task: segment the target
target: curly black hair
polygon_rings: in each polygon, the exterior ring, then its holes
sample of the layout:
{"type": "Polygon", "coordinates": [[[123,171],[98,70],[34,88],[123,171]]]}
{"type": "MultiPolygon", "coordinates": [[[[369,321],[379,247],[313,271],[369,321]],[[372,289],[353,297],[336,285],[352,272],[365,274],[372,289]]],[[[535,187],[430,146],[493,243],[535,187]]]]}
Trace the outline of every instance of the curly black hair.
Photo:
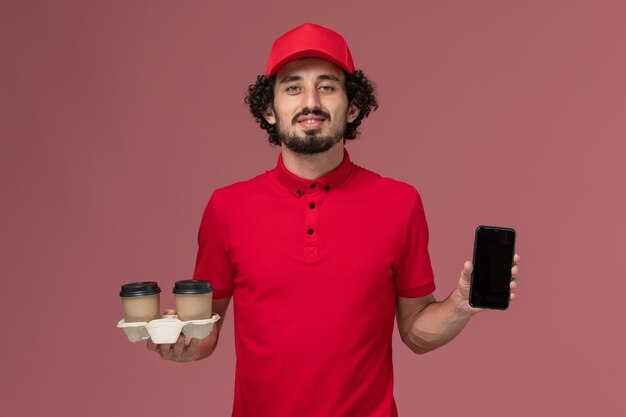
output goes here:
{"type": "MultiPolygon", "coordinates": [[[[352,74],[345,72],[345,85],[348,101],[359,109],[359,113],[356,119],[352,122],[347,124],[344,139],[355,139],[359,133],[357,130],[363,119],[369,115],[371,111],[378,109],[378,104],[374,94],[375,86],[359,69],[352,74]]],[[[276,126],[267,122],[263,115],[266,110],[272,105],[274,98],[274,88],[276,76],[268,77],[264,75],[259,75],[255,83],[248,86],[248,94],[244,100],[249,106],[251,113],[262,129],[268,131],[268,137],[270,144],[279,145],[280,141],[276,126]]]]}

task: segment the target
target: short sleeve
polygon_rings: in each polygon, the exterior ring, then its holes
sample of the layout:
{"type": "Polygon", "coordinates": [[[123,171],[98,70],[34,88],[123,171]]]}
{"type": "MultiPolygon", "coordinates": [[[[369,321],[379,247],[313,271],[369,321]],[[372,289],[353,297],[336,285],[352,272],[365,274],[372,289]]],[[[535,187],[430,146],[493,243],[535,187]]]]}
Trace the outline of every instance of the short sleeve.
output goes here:
{"type": "Polygon", "coordinates": [[[428,248],[429,233],[422,201],[418,193],[414,190],[415,192],[406,231],[406,237],[403,249],[394,268],[395,274],[397,293],[398,297],[413,298],[425,296],[431,293],[435,290],[434,276],[432,269],[428,248]]]}
{"type": "Polygon", "coordinates": [[[215,192],[210,199],[205,209],[199,229],[198,236],[198,249],[193,279],[204,279],[209,281],[213,288],[213,297],[217,299],[229,297],[233,295],[233,272],[229,258],[229,252],[220,226],[220,222],[225,220],[220,216],[216,200],[215,192]]]}

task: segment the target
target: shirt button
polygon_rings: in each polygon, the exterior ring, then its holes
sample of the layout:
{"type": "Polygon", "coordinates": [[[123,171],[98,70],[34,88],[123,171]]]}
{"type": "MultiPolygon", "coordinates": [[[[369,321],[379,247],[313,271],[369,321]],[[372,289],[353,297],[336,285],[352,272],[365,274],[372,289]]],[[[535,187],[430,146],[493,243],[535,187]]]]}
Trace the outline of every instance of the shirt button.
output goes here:
{"type": "Polygon", "coordinates": [[[316,187],[316,184],[310,184],[310,188],[313,189],[316,187]]]}
{"type": "Polygon", "coordinates": [[[314,232],[314,230],[312,229],[308,229],[308,234],[312,235],[314,232]]]}
{"type": "Polygon", "coordinates": [[[325,191],[329,191],[330,189],[330,187],[329,186],[325,186],[325,191]]]}
{"type": "Polygon", "coordinates": [[[296,194],[297,196],[301,196],[302,192],[300,190],[296,190],[296,194]]]}
{"type": "Polygon", "coordinates": [[[314,209],[315,208],[315,204],[314,203],[310,203],[309,205],[310,209],[314,209]]]}

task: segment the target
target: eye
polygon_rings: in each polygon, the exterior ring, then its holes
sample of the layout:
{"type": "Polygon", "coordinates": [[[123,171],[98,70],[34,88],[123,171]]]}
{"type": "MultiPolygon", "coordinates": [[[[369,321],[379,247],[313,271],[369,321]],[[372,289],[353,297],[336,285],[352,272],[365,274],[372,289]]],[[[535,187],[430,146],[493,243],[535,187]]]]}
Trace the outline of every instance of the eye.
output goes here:
{"type": "Polygon", "coordinates": [[[330,85],[323,85],[319,87],[320,90],[324,92],[330,92],[334,90],[334,87],[330,85]]]}
{"type": "Polygon", "coordinates": [[[286,92],[293,94],[299,92],[299,87],[295,85],[291,85],[285,88],[286,92]]]}

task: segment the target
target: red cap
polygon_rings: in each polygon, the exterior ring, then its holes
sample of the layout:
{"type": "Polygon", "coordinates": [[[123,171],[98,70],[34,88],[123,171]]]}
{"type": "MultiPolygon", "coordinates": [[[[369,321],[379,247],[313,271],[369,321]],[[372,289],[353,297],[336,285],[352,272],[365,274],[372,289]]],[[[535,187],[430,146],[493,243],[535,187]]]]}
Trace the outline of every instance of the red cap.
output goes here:
{"type": "Polygon", "coordinates": [[[274,41],[270,53],[267,64],[266,73],[268,77],[277,73],[284,65],[293,60],[306,57],[317,57],[330,61],[348,72],[352,74],[355,70],[351,54],[346,41],[341,35],[327,28],[315,24],[307,23],[287,32],[274,41]]]}

